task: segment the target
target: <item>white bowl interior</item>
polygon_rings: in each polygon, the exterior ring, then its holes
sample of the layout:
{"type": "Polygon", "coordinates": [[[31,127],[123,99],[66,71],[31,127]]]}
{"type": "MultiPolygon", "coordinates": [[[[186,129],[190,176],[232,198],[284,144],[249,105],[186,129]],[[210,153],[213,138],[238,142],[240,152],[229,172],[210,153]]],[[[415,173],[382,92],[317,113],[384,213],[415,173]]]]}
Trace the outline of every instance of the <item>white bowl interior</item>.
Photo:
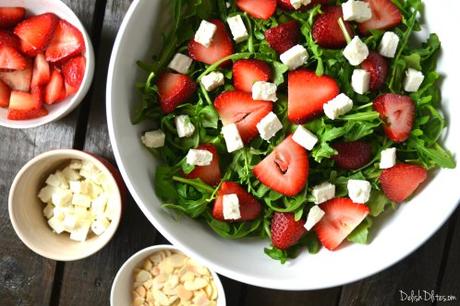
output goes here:
{"type": "MultiPolygon", "coordinates": [[[[220,238],[204,225],[185,217],[176,222],[161,208],[152,186],[153,174],[157,164],[149,153],[144,149],[139,140],[141,133],[148,129],[148,125],[133,126],[128,115],[139,98],[133,84],[140,79],[139,70],[134,68],[137,59],[150,59],[152,49],[145,41],[155,42],[153,49],[158,50],[167,20],[163,6],[166,1],[137,0],[133,2],[119,31],[110,63],[107,89],[107,112],[110,136],[118,164],[129,189],[142,211],[157,229],[174,244],[183,248],[191,255],[200,259],[217,272],[234,279],[258,286],[289,290],[299,290],[318,289],[340,285],[360,279],[387,268],[413,251],[429,238],[447,219],[455,208],[460,197],[460,189],[454,185],[460,175],[460,168],[440,171],[418,195],[379,222],[379,230],[374,230],[375,236],[369,245],[350,245],[333,252],[322,249],[318,255],[303,254],[288,265],[281,265],[264,254],[263,248],[269,246],[269,241],[252,240],[232,241],[220,238]]],[[[439,70],[445,78],[442,85],[444,111],[448,115],[460,111],[460,105],[456,100],[458,83],[460,79],[457,52],[460,48],[460,43],[451,29],[456,28],[457,18],[454,14],[460,9],[460,2],[453,0],[447,0],[442,7],[434,0],[425,0],[427,28],[440,36],[443,46],[442,56],[439,62],[439,70]]],[[[451,120],[444,144],[457,156],[460,151],[460,145],[456,138],[460,133],[460,120],[451,120]]]]}

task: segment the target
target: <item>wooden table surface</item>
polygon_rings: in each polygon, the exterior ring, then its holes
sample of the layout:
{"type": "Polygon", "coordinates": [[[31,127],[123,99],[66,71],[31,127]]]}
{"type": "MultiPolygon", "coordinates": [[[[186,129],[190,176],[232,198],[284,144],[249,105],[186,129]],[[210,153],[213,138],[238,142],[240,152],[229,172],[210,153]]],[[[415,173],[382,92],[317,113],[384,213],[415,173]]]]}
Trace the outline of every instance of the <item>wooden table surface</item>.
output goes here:
{"type": "MultiPolygon", "coordinates": [[[[27,130],[0,129],[0,306],[38,305],[87,306],[109,305],[110,288],[115,274],[124,261],[137,251],[148,246],[167,242],[146,219],[131,198],[127,204],[126,214],[114,239],[101,251],[87,259],[66,263],[45,259],[29,250],[17,237],[9,221],[7,203],[9,187],[17,171],[29,160],[38,154],[52,149],[63,148],[81,149],[99,154],[113,161],[113,155],[107,130],[105,111],[105,88],[108,65],[113,43],[122,20],[130,4],[131,0],[64,0],[81,19],[92,38],[96,56],[96,68],[94,81],[91,90],[79,108],[62,120],[39,128],[27,130]]],[[[387,270],[366,279],[340,287],[315,291],[294,292],[270,290],[248,285],[222,277],[229,305],[280,305],[284,306],[297,305],[400,305],[400,289],[410,294],[410,290],[430,290],[442,295],[455,295],[457,300],[449,303],[425,301],[416,304],[421,305],[439,304],[460,305],[460,222],[458,209],[447,223],[415,253],[387,270]]],[[[442,203],[432,203],[438,205],[442,210],[442,203]]],[[[418,225],[423,227],[423,219],[418,225]]]]}

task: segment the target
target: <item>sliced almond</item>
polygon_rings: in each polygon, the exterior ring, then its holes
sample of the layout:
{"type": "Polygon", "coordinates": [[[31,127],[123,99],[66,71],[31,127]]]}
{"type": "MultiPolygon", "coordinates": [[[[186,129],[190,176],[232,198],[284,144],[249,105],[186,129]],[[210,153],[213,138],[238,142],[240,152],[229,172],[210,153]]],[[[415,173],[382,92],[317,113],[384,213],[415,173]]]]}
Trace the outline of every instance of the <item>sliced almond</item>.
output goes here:
{"type": "Polygon", "coordinates": [[[169,259],[174,268],[181,267],[183,266],[187,258],[186,256],[182,254],[177,253],[170,256],[169,259]]]}
{"type": "Polygon", "coordinates": [[[145,300],[144,299],[144,298],[139,297],[135,297],[132,304],[134,306],[139,306],[143,305],[145,300]]]}
{"type": "Polygon", "coordinates": [[[143,285],[147,290],[149,289],[153,286],[154,280],[155,279],[151,279],[143,283],[143,285]]]}
{"type": "Polygon", "coordinates": [[[212,279],[211,283],[210,283],[213,289],[213,293],[211,297],[209,298],[212,300],[217,300],[218,295],[218,291],[216,287],[215,283],[212,279]]]}
{"type": "Polygon", "coordinates": [[[153,263],[148,259],[147,258],[144,262],[143,267],[144,270],[150,271],[153,267],[153,263]]]}
{"type": "Polygon", "coordinates": [[[185,281],[184,284],[185,289],[192,291],[198,290],[206,287],[208,283],[209,282],[205,279],[201,278],[196,278],[192,281],[185,281]]]}
{"type": "Polygon", "coordinates": [[[177,294],[182,301],[186,301],[190,300],[193,296],[193,292],[186,289],[185,288],[183,285],[180,285],[176,287],[176,290],[177,294]]]}
{"type": "Polygon", "coordinates": [[[144,270],[142,270],[138,272],[135,279],[137,283],[138,282],[142,282],[143,283],[152,278],[151,274],[148,272],[144,270]]]}
{"type": "Polygon", "coordinates": [[[136,288],[135,291],[139,296],[144,298],[146,295],[146,289],[142,286],[140,286],[136,288]]]}
{"type": "Polygon", "coordinates": [[[165,306],[169,306],[169,300],[167,296],[162,292],[158,290],[155,290],[153,293],[154,299],[161,305],[165,306]]]}
{"type": "Polygon", "coordinates": [[[189,271],[187,272],[180,277],[180,281],[185,283],[186,282],[190,282],[194,280],[195,276],[196,275],[192,272],[189,271]]]}

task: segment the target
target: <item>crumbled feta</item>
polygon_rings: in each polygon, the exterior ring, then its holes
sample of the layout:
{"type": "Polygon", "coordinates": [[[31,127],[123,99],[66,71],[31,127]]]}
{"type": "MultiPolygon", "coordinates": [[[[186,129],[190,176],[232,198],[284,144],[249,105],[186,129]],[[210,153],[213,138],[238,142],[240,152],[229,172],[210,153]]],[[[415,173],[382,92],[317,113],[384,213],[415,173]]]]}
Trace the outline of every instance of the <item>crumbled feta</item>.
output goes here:
{"type": "Polygon", "coordinates": [[[73,180],[77,180],[81,178],[81,176],[79,174],[76,170],[69,168],[71,167],[66,167],[63,171],[62,169],[62,173],[67,181],[73,180]]]}
{"type": "Polygon", "coordinates": [[[186,157],[186,161],[189,165],[202,166],[207,166],[211,164],[213,158],[213,154],[207,150],[194,149],[190,149],[186,157]]]}
{"type": "Polygon", "coordinates": [[[106,194],[102,194],[93,200],[93,201],[90,209],[93,214],[97,216],[103,216],[105,211],[107,202],[108,200],[106,194]]]}
{"type": "Polygon", "coordinates": [[[231,31],[233,38],[236,43],[239,43],[248,39],[249,36],[245,25],[241,17],[241,15],[234,15],[236,16],[229,17],[227,18],[227,22],[231,31]]]}
{"type": "Polygon", "coordinates": [[[48,185],[47,185],[40,190],[38,196],[40,200],[44,203],[46,203],[50,202],[52,195],[53,194],[56,187],[55,187],[48,185]]]}
{"type": "Polygon", "coordinates": [[[244,145],[238,130],[236,124],[232,123],[230,124],[224,125],[222,128],[222,133],[224,137],[226,144],[227,150],[230,154],[231,153],[240,149],[244,147],[244,145]]]}
{"type": "Polygon", "coordinates": [[[57,187],[67,188],[67,182],[65,177],[61,171],[56,171],[56,173],[50,175],[47,179],[45,183],[50,186],[57,187]]]}
{"type": "Polygon", "coordinates": [[[87,208],[91,206],[91,199],[88,195],[80,194],[73,194],[72,200],[72,204],[78,206],[87,207],[87,208]]]}
{"type": "Polygon", "coordinates": [[[52,218],[54,215],[53,209],[54,211],[54,209],[52,204],[50,203],[48,203],[43,210],[43,215],[48,219],[52,218]]]}
{"type": "Polygon", "coordinates": [[[312,194],[314,198],[314,203],[316,204],[320,204],[329,200],[335,197],[335,193],[336,189],[335,185],[328,182],[324,182],[324,183],[314,186],[312,190],[312,194]]]}
{"type": "Polygon", "coordinates": [[[277,85],[273,83],[261,81],[258,81],[253,84],[252,89],[252,98],[255,100],[260,100],[276,102],[278,100],[277,95],[277,85]]]}
{"type": "Polygon", "coordinates": [[[72,192],[70,192],[70,190],[60,188],[56,188],[53,193],[51,197],[51,201],[53,205],[61,207],[62,206],[66,206],[70,204],[72,199],[72,192]]]}
{"type": "Polygon", "coordinates": [[[195,32],[194,40],[202,45],[207,48],[211,45],[212,41],[217,29],[216,25],[205,20],[202,20],[198,29],[196,33],[195,32]]]}
{"type": "Polygon", "coordinates": [[[201,78],[201,84],[204,86],[205,90],[209,92],[212,91],[220,86],[224,85],[224,77],[223,73],[219,72],[212,72],[207,75],[201,78]]]}
{"type": "Polygon", "coordinates": [[[370,82],[370,73],[367,71],[363,69],[355,69],[352,75],[352,80],[351,84],[353,89],[356,93],[361,94],[361,95],[365,93],[369,90],[370,82]]]}
{"type": "Polygon", "coordinates": [[[86,240],[90,227],[90,226],[89,222],[81,222],[83,223],[79,223],[77,227],[70,233],[70,239],[76,241],[83,242],[86,240]]]}
{"type": "Polygon", "coordinates": [[[323,109],[327,117],[331,119],[332,120],[334,120],[350,111],[351,110],[353,106],[353,102],[348,96],[343,93],[341,93],[333,99],[323,105],[323,109]]]}
{"type": "Polygon", "coordinates": [[[356,66],[360,65],[368,56],[369,54],[369,50],[366,44],[363,42],[361,40],[358,36],[355,36],[343,51],[343,54],[348,61],[351,65],[356,66]]]}
{"type": "Polygon", "coordinates": [[[278,118],[275,113],[271,112],[270,112],[259,122],[258,122],[256,126],[260,134],[261,138],[267,141],[272,138],[275,134],[283,128],[283,126],[281,122],[278,118]]]}
{"type": "Polygon", "coordinates": [[[193,61],[191,58],[183,54],[179,53],[177,53],[171,61],[167,67],[179,73],[183,74],[187,74],[191,65],[193,61]]]}
{"type": "Polygon", "coordinates": [[[289,70],[294,70],[301,66],[305,64],[309,57],[307,50],[301,45],[296,45],[288,50],[281,54],[280,57],[281,62],[289,67],[289,70]]]}
{"type": "Polygon", "coordinates": [[[393,32],[389,31],[385,32],[382,38],[379,48],[379,53],[383,56],[387,57],[388,58],[394,58],[395,55],[398,47],[399,41],[400,40],[398,35],[393,32]]]}
{"type": "Polygon", "coordinates": [[[305,128],[303,126],[299,125],[293,135],[292,138],[295,142],[303,147],[308,150],[312,150],[318,141],[318,138],[311,132],[305,128]]]}
{"type": "Polygon", "coordinates": [[[311,0],[290,0],[290,2],[293,8],[297,10],[303,6],[306,6],[310,4],[311,2],[311,0]]]}
{"type": "Polygon", "coordinates": [[[63,220],[60,219],[55,217],[53,217],[48,220],[49,227],[50,226],[53,230],[55,233],[59,234],[63,232],[64,232],[65,228],[63,224],[63,220]]]}
{"type": "Polygon", "coordinates": [[[100,217],[102,218],[96,218],[91,224],[91,229],[93,233],[99,236],[103,234],[107,229],[110,225],[110,221],[106,218],[104,217],[100,217]]]}
{"type": "Polygon", "coordinates": [[[348,194],[351,200],[356,203],[365,203],[369,200],[371,191],[372,188],[370,183],[368,181],[364,180],[358,180],[350,179],[347,184],[348,194]]]}
{"type": "Polygon", "coordinates": [[[388,169],[393,167],[396,163],[396,159],[397,157],[396,152],[396,148],[392,147],[381,151],[381,155],[379,167],[381,169],[388,169]]]}
{"type": "Polygon", "coordinates": [[[417,92],[423,82],[425,77],[424,77],[423,73],[412,68],[409,68],[406,72],[406,77],[404,83],[404,90],[408,92],[417,92]]]}
{"type": "Polygon", "coordinates": [[[74,230],[77,225],[78,221],[76,215],[72,214],[66,214],[63,221],[63,225],[65,229],[65,231],[72,232],[70,231],[74,230]]]}
{"type": "Polygon", "coordinates": [[[325,213],[318,205],[314,205],[316,206],[311,207],[308,214],[307,219],[304,226],[307,230],[308,231],[309,231],[324,217],[325,213]]]}
{"type": "Polygon", "coordinates": [[[90,182],[86,181],[69,181],[69,184],[71,192],[77,194],[86,194],[90,193],[91,187],[92,187],[90,182]]]}
{"type": "Polygon", "coordinates": [[[82,164],[81,160],[72,160],[70,164],[69,163],[69,168],[76,170],[80,170],[82,168],[82,164]]]}
{"type": "Polygon", "coordinates": [[[195,130],[195,126],[192,123],[188,115],[178,115],[180,116],[176,116],[174,120],[177,132],[179,138],[189,137],[192,136],[195,130]]]}
{"type": "Polygon", "coordinates": [[[349,21],[355,21],[360,23],[368,20],[372,18],[372,11],[368,3],[362,1],[358,1],[350,0],[342,4],[342,8],[344,20],[349,21]]]}
{"type": "Polygon", "coordinates": [[[223,215],[225,220],[236,220],[241,218],[239,203],[239,200],[237,194],[227,194],[223,196],[223,203],[222,201],[223,209],[223,215]]]}
{"type": "Polygon", "coordinates": [[[154,131],[149,131],[144,133],[144,134],[141,138],[142,143],[148,148],[159,148],[164,146],[165,140],[165,135],[163,131],[161,130],[152,130],[154,131]]]}

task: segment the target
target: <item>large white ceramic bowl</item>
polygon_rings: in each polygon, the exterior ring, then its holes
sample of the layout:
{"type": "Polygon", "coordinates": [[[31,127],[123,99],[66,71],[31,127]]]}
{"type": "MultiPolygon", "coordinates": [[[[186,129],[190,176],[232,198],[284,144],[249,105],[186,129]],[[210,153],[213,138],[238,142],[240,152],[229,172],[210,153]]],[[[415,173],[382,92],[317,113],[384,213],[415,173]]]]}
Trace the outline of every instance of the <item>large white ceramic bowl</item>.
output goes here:
{"type": "MultiPolygon", "coordinates": [[[[161,48],[161,34],[165,31],[168,21],[164,7],[165,1],[137,0],[132,3],[118,32],[110,64],[107,87],[107,113],[110,136],[116,159],[129,189],[142,211],[155,227],[170,241],[186,250],[190,255],[200,259],[217,272],[234,279],[257,286],[289,290],[318,289],[340,285],[366,277],[387,268],[412,252],[427,240],[447,219],[456,207],[460,196],[460,189],[457,182],[460,177],[460,168],[440,171],[419,194],[408,203],[401,205],[395,213],[390,214],[379,223],[374,231],[375,237],[369,245],[351,245],[334,252],[323,249],[316,255],[303,254],[288,265],[282,265],[266,256],[263,251],[270,241],[249,240],[233,241],[220,238],[205,226],[188,218],[182,218],[177,222],[162,210],[153,189],[153,173],[157,164],[140,143],[139,136],[149,127],[145,125],[133,126],[130,121],[130,114],[134,103],[138,102],[138,96],[134,87],[140,76],[135,64],[137,59],[148,59],[154,50],[161,48]],[[152,46],[145,42],[155,42],[152,46]]],[[[457,155],[460,151],[460,121],[449,114],[460,113],[458,86],[460,80],[458,54],[460,44],[454,29],[458,27],[458,18],[454,13],[460,11],[460,2],[456,0],[445,0],[442,6],[435,0],[426,0],[425,18],[430,31],[438,33],[443,43],[443,52],[439,68],[445,78],[442,85],[444,109],[450,119],[448,132],[445,138],[445,145],[457,155]]]]}

